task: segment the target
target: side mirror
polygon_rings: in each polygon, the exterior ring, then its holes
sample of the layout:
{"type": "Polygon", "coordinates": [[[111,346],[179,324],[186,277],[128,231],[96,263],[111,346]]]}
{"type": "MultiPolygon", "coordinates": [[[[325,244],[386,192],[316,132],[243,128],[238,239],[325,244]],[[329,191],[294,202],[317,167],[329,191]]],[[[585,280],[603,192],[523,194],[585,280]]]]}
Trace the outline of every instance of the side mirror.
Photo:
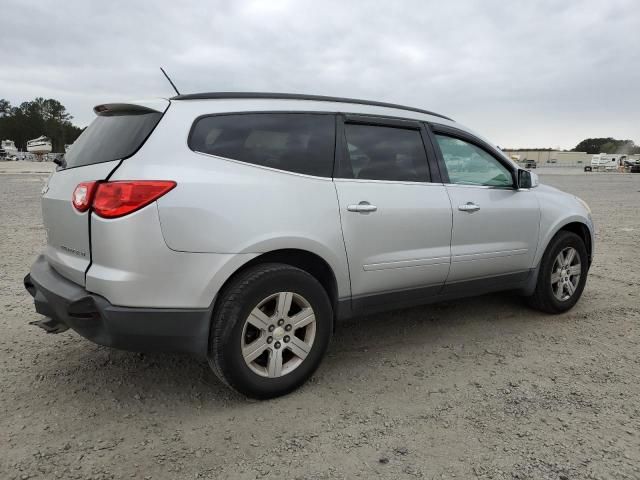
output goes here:
{"type": "Polygon", "coordinates": [[[536,188],[539,184],[539,178],[537,174],[526,170],[520,169],[518,172],[518,188],[536,188]]]}

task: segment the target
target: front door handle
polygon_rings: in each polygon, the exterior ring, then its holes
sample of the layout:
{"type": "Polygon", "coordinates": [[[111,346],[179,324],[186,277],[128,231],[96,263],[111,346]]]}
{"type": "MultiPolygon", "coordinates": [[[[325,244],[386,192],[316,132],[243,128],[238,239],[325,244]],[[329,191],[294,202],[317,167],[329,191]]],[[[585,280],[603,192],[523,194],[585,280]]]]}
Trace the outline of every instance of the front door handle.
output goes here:
{"type": "Polygon", "coordinates": [[[359,202],[361,203],[357,204],[348,205],[347,210],[351,212],[368,213],[377,211],[377,206],[369,204],[369,202],[363,201],[359,202]]]}
{"type": "Polygon", "coordinates": [[[472,202],[467,202],[466,204],[460,205],[459,205],[458,209],[465,212],[472,213],[480,210],[480,206],[479,206],[472,202]]]}

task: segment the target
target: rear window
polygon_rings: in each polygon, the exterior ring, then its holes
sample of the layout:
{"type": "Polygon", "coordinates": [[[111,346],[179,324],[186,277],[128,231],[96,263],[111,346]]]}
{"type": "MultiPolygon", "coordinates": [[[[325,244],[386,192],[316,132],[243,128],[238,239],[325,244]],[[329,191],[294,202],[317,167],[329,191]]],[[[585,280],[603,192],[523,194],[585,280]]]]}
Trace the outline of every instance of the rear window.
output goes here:
{"type": "Polygon", "coordinates": [[[208,116],[196,120],[189,138],[189,145],[192,150],[257,165],[310,175],[328,177],[332,175],[335,144],[335,121],[333,115],[288,113],[280,114],[261,113],[257,114],[239,114],[208,116]]]}
{"type": "Polygon", "coordinates": [[[66,168],[78,167],[125,158],[135,153],[141,146],[162,117],[162,113],[155,112],[147,113],[121,113],[105,115],[99,115],[82,133],[65,154],[66,168]]]}

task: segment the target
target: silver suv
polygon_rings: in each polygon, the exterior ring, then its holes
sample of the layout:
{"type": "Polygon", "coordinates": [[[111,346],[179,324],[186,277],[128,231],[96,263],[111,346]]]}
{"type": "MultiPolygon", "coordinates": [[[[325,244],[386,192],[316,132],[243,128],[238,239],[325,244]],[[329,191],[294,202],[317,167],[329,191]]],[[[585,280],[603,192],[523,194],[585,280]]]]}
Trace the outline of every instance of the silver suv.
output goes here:
{"type": "Polygon", "coordinates": [[[133,350],[165,350],[189,352],[206,357],[221,380],[246,395],[263,399],[284,394],[301,385],[318,367],[340,318],[502,290],[518,290],[538,309],[555,314],[572,308],[582,293],[593,254],[594,230],[588,206],[575,196],[538,184],[537,175],[519,168],[492,144],[445,116],[405,106],[340,98],[284,94],[213,93],[182,95],[169,99],[95,106],[96,118],[73,145],[42,191],[42,209],[48,244],[23,282],[34,299],[37,312],[49,318],[33,322],[56,334],[69,328],[99,344],[133,350]]]}

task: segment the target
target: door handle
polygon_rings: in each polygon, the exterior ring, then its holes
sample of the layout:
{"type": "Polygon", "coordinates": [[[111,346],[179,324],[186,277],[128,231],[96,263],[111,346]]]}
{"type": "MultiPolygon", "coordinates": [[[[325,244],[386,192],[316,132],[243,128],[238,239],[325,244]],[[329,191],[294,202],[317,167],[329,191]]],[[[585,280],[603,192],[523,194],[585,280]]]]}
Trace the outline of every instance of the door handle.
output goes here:
{"type": "Polygon", "coordinates": [[[347,206],[347,210],[351,212],[368,213],[377,211],[377,206],[369,204],[368,202],[364,201],[363,201],[358,204],[354,204],[350,205],[347,206]]]}
{"type": "Polygon", "coordinates": [[[465,212],[472,213],[480,210],[480,206],[479,206],[472,202],[467,202],[466,204],[460,205],[459,205],[458,209],[465,212]]]}

